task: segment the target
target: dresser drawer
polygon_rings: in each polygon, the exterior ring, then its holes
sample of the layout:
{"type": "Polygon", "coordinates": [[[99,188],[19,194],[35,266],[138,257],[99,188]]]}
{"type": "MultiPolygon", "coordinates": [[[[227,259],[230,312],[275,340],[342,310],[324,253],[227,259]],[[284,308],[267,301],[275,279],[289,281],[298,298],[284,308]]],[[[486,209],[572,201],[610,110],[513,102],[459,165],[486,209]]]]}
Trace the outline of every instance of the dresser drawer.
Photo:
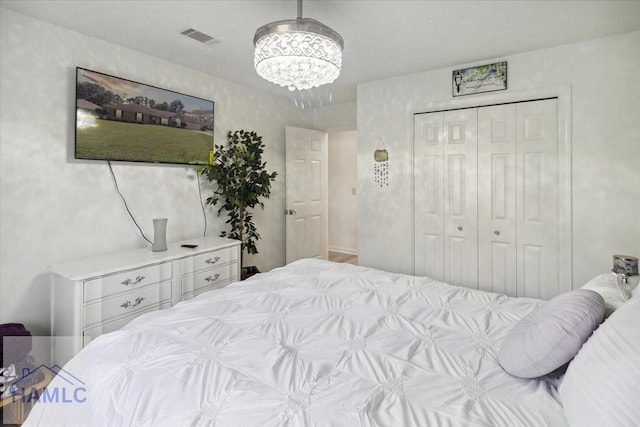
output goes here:
{"type": "Polygon", "coordinates": [[[100,335],[118,330],[137,317],[144,313],[156,311],[168,308],[172,305],[169,301],[156,306],[148,307],[132,315],[121,318],[108,322],[106,322],[85,330],[83,334],[83,346],[85,346],[92,340],[100,335]]]}
{"type": "Polygon", "coordinates": [[[220,267],[201,271],[194,274],[183,276],[182,281],[182,294],[184,295],[193,293],[205,288],[214,288],[223,286],[229,283],[233,280],[237,280],[237,263],[234,262],[220,267]]]}
{"type": "Polygon", "coordinates": [[[171,299],[171,281],[166,281],[159,284],[152,285],[126,293],[119,294],[113,297],[95,302],[84,306],[84,328],[121,316],[133,314],[138,314],[151,306],[157,305],[159,302],[171,299]]]}
{"type": "Polygon", "coordinates": [[[99,335],[116,330],[142,314],[170,307],[182,300],[217,287],[223,287],[239,279],[240,241],[208,236],[168,244],[167,251],[153,252],[147,247],[84,258],[50,266],[51,278],[51,336],[74,336],[73,342],[52,347],[52,360],[62,366],[86,344],[99,335]],[[184,249],[183,244],[195,245],[196,249],[184,249]]]}
{"type": "Polygon", "coordinates": [[[183,261],[183,273],[187,274],[214,267],[238,260],[238,251],[236,246],[200,254],[192,257],[186,258],[183,261]]]}
{"type": "Polygon", "coordinates": [[[170,280],[172,276],[172,265],[170,262],[115,274],[85,281],[84,284],[84,302],[90,302],[115,295],[123,292],[127,292],[151,284],[166,280],[170,280]]]}

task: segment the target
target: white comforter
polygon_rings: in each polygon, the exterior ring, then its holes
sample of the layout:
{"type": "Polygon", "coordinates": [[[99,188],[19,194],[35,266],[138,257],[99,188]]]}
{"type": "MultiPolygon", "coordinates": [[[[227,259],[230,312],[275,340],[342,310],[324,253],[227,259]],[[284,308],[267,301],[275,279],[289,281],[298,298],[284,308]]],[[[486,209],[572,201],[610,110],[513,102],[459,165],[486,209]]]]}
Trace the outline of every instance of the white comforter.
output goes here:
{"type": "MultiPolygon", "coordinates": [[[[65,366],[65,371],[83,381],[87,392],[67,402],[38,402],[24,425],[197,426],[566,426],[555,388],[549,381],[517,379],[504,372],[496,360],[501,341],[514,323],[541,303],[536,300],[514,298],[451,286],[428,278],[386,273],[372,269],[318,260],[304,260],[179,304],[170,309],[141,316],[121,330],[97,338],[65,366]]],[[[69,387],[58,376],[52,386],[69,387]]]]}

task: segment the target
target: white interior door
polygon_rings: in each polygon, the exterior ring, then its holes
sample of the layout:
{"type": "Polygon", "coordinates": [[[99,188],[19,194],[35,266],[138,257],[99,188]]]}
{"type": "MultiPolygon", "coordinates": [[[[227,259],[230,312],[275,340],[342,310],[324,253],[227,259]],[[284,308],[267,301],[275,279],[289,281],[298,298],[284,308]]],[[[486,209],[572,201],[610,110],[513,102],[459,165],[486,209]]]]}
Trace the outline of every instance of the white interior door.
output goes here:
{"type": "Polygon", "coordinates": [[[478,108],[478,250],[479,288],[483,290],[517,296],[516,259],[516,104],[507,104],[478,108]]]}
{"type": "Polygon", "coordinates": [[[516,105],[517,129],[516,143],[517,147],[516,167],[517,171],[517,210],[518,214],[517,233],[517,266],[518,282],[517,296],[522,296],[548,299],[558,294],[563,286],[560,275],[559,258],[560,254],[559,241],[559,197],[558,124],[557,99],[521,103],[516,105]]]}
{"type": "Polygon", "coordinates": [[[458,110],[414,115],[414,164],[415,230],[414,269],[416,275],[424,275],[453,284],[473,288],[478,288],[477,226],[477,109],[458,110]]]}
{"type": "Polygon", "coordinates": [[[444,209],[444,279],[447,283],[478,289],[477,208],[477,109],[464,109],[443,112],[443,139],[444,163],[443,167],[444,187],[443,191],[444,209]]]}
{"type": "Polygon", "coordinates": [[[327,196],[328,178],[327,173],[328,143],[327,134],[319,131],[286,126],[286,259],[287,263],[303,258],[320,258],[327,259],[328,252],[328,209],[327,196]]]}
{"type": "Polygon", "coordinates": [[[443,113],[419,114],[414,116],[414,170],[415,226],[414,274],[421,276],[428,276],[437,280],[444,280],[443,231],[444,224],[443,213],[443,113]]]}
{"type": "Polygon", "coordinates": [[[561,157],[567,150],[561,143],[558,132],[558,99],[543,100],[414,115],[414,190],[415,212],[414,270],[416,275],[426,275],[452,284],[518,296],[548,299],[570,288],[566,272],[571,266],[561,266],[560,259],[570,260],[571,245],[561,245],[561,236],[570,233],[570,218],[563,218],[561,208],[570,198],[570,192],[560,190],[560,176],[569,176],[565,158],[561,157]]]}

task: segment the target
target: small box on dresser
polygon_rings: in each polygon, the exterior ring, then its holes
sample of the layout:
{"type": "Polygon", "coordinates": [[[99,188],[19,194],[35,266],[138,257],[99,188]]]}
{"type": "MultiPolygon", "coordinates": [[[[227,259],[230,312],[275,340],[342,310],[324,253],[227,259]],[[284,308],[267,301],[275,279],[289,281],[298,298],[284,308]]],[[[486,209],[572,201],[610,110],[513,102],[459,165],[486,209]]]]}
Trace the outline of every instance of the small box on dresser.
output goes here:
{"type": "Polygon", "coordinates": [[[93,257],[50,266],[52,281],[51,315],[52,337],[73,337],[73,346],[68,346],[68,340],[59,341],[66,344],[57,346],[54,339],[52,351],[55,363],[64,364],[93,339],[101,334],[117,330],[141,314],[168,308],[182,300],[192,298],[203,292],[225,286],[240,279],[240,241],[216,237],[205,237],[181,242],[169,243],[167,251],[153,252],[147,248],[136,249],[93,257]],[[195,244],[196,248],[180,247],[184,243],[195,244]]]}

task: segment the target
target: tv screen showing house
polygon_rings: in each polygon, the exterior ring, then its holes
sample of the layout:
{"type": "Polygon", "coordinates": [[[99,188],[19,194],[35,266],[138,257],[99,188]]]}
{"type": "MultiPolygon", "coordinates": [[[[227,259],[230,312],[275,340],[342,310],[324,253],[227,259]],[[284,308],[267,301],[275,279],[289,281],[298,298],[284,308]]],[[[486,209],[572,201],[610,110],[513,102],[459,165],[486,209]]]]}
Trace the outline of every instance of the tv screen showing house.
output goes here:
{"type": "Polygon", "coordinates": [[[82,159],[201,165],[209,163],[209,154],[213,146],[214,102],[78,67],[76,71],[76,108],[75,159],[82,159]]]}

